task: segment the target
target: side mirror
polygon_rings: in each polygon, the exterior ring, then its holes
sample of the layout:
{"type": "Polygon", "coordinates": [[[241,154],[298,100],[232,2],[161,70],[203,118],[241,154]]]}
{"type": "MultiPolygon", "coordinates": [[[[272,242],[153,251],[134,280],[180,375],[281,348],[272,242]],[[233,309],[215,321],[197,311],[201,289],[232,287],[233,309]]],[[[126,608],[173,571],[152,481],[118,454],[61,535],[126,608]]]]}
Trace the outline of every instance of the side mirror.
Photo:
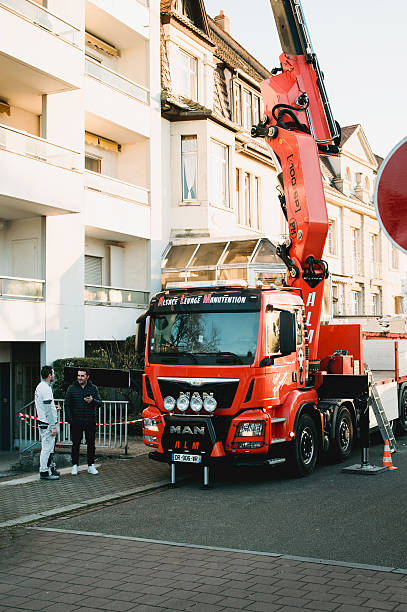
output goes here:
{"type": "Polygon", "coordinates": [[[280,350],[283,355],[292,354],[296,349],[296,319],[295,314],[287,311],[280,311],[280,350]]]}
{"type": "Polygon", "coordinates": [[[137,322],[135,345],[136,352],[140,358],[144,358],[146,339],[146,320],[149,315],[149,311],[145,311],[138,317],[137,322]]]}

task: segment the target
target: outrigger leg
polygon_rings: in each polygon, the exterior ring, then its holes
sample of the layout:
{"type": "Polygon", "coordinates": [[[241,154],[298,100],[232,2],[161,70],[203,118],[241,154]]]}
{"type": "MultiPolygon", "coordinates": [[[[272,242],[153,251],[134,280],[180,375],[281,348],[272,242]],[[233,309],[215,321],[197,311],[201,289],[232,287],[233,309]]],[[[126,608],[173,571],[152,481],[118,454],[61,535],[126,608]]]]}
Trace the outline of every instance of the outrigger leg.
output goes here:
{"type": "Polygon", "coordinates": [[[205,465],[203,467],[203,484],[201,488],[204,489],[208,489],[210,488],[209,479],[209,466],[205,465]]]}
{"type": "Polygon", "coordinates": [[[175,488],[176,486],[176,469],[175,464],[173,461],[171,464],[171,478],[170,487],[175,488]]]}

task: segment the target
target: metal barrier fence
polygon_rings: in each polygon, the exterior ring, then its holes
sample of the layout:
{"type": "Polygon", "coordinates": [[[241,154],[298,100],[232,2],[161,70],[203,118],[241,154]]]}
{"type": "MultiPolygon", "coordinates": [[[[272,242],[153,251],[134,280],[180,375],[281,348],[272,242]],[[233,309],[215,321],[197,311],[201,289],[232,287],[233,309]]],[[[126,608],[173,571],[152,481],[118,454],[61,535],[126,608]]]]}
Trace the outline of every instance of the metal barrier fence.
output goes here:
{"type": "MultiPolygon", "coordinates": [[[[103,401],[97,412],[96,418],[97,422],[96,433],[96,447],[107,448],[123,448],[127,451],[128,413],[128,401],[103,401]]],[[[31,418],[36,416],[35,405],[34,400],[19,410],[17,414],[21,413],[28,416],[19,419],[19,448],[20,452],[31,450],[40,444],[39,437],[38,427],[35,419],[31,418]]],[[[54,403],[62,408],[59,413],[59,421],[61,421],[57,443],[60,445],[71,445],[70,426],[66,421],[64,401],[56,399],[54,403]]]]}

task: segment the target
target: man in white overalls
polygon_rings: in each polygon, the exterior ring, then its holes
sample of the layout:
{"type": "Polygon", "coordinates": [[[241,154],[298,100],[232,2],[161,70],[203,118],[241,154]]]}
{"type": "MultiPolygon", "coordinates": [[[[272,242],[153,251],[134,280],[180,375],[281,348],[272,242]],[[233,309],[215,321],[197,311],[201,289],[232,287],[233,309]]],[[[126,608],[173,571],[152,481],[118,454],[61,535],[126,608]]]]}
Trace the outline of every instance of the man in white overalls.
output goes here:
{"type": "Polygon", "coordinates": [[[54,371],[52,367],[46,365],[41,368],[41,376],[42,380],[37,386],[35,392],[35,404],[38,420],[39,433],[41,442],[40,465],[40,480],[55,480],[59,479],[59,472],[56,471],[53,461],[53,457],[58,429],[58,418],[51,385],[54,379],[54,371]]]}

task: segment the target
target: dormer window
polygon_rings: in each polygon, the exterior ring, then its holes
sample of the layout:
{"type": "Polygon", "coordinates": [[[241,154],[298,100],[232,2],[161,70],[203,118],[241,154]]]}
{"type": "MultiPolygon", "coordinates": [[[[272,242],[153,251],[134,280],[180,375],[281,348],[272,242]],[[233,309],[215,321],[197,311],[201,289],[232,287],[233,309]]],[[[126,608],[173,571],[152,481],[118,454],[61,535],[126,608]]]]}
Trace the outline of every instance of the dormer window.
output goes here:
{"type": "Polygon", "coordinates": [[[198,62],[196,58],[181,50],[179,50],[178,59],[178,93],[190,100],[198,101],[198,62]]]}
{"type": "Polygon", "coordinates": [[[186,17],[191,20],[193,18],[190,4],[190,0],[176,0],[175,9],[178,13],[186,17]]]}
{"type": "Polygon", "coordinates": [[[253,125],[255,125],[259,122],[261,114],[261,102],[260,95],[256,93],[249,88],[240,83],[236,82],[234,86],[233,94],[234,96],[234,122],[241,126],[246,130],[250,131],[253,125]]]}

